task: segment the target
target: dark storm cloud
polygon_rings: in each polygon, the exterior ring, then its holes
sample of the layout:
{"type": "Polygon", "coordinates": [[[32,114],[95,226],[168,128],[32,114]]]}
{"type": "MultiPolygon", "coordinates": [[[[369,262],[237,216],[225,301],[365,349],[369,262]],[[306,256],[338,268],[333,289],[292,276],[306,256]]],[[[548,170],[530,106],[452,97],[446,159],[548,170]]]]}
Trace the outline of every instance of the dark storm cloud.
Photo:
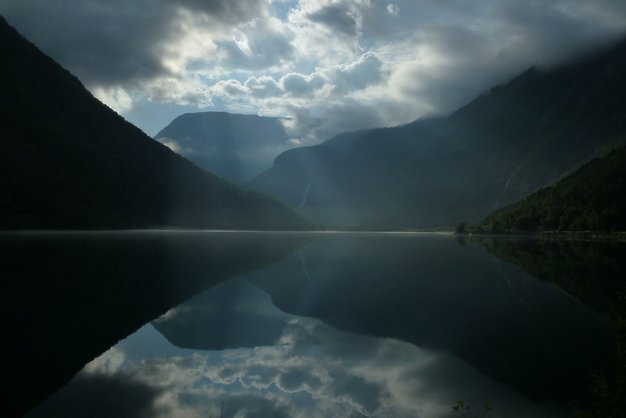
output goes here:
{"type": "Polygon", "coordinates": [[[0,6],[0,11],[5,15],[9,22],[44,51],[81,78],[87,84],[109,85],[139,79],[154,77],[165,72],[157,49],[155,40],[171,34],[172,29],[167,11],[160,7],[152,7],[147,0],[120,3],[113,7],[90,2],[77,6],[61,0],[42,0],[24,1],[14,0],[0,6]]]}
{"type": "Polygon", "coordinates": [[[429,106],[434,113],[446,113],[454,110],[492,86],[514,75],[516,71],[522,71],[526,62],[521,62],[515,57],[505,60],[500,59],[501,52],[497,50],[491,41],[478,32],[467,28],[447,25],[437,25],[423,31],[416,38],[416,43],[423,46],[424,59],[407,64],[395,74],[396,87],[407,97],[415,97],[429,106]]]}
{"type": "Polygon", "coordinates": [[[173,2],[184,8],[194,11],[202,12],[214,17],[223,23],[232,24],[248,21],[263,13],[264,0],[177,0],[173,2]]]}
{"type": "Polygon", "coordinates": [[[535,1],[523,2],[503,1],[495,7],[492,18],[495,26],[503,33],[503,58],[519,57],[535,64],[554,64],[615,38],[626,35],[626,1],[599,0],[594,2],[577,0],[546,2],[535,1]]]}
{"type": "Polygon", "coordinates": [[[332,30],[349,35],[357,35],[358,23],[355,17],[347,6],[343,4],[330,4],[306,15],[307,18],[313,22],[322,24],[332,30]]]}
{"type": "Polygon", "coordinates": [[[262,12],[263,0],[232,1],[228,0],[179,0],[171,2],[166,0],[143,0],[125,1],[121,0],[74,2],[63,0],[7,0],[0,5],[0,11],[9,22],[44,51],[70,70],[88,85],[109,86],[154,78],[163,75],[169,72],[162,60],[167,54],[163,47],[167,42],[180,36],[182,30],[178,21],[180,9],[203,14],[214,24],[224,25],[246,22],[262,12]]]}

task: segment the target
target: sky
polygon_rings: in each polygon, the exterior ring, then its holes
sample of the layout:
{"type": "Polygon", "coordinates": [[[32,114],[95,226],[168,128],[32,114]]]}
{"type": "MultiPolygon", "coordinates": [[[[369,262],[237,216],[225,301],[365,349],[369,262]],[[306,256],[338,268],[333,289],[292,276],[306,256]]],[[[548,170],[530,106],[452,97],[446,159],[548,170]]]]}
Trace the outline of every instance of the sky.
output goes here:
{"type": "Polygon", "coordinates": [[[344,131],[402,124],[422,117],[449,113],[490,87],[503,82],[531,66],[549,67],[626,35],[626,2],[622,0],[391,0],[82,0],[1,0],[0,13],[27,38],[77,76],[94,95],[150,135],[154,135],[182,112],[219,111],[284,117],[290,139],[295,145],[316,143],[344,131]]]}

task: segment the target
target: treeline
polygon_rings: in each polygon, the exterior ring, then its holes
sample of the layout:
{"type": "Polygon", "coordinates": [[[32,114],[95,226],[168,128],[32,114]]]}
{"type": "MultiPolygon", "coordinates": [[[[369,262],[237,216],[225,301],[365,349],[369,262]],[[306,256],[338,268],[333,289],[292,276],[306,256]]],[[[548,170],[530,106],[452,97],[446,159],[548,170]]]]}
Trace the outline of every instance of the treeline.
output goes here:
{"type": "Polygon", "coordinates": [[[502,233],[587,231],[604,232],[626,231],[626,153],[626,148],[620,148],[603,157],[590,161],[569,176],[532,194],[523,200],[503,208],[489,215],[479,225],[469,225],[459,224],[456,232],[487,233],[502,233]]]}

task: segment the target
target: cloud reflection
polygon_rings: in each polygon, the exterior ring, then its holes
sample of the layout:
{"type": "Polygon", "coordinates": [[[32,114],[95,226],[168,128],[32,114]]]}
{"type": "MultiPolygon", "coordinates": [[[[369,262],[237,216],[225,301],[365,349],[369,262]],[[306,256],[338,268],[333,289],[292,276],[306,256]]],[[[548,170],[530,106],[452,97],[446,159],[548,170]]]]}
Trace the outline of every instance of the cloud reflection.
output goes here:
{"type": "Polygon", "coordinates": [[[282,333],[274,344],[217,351],[178,348],[172,345],[149,324],[86,366],[70,385],[56,395],[33,416],[54,416],[44,412],[56,410],[48,406],[71,401],[70,395],[80,390],[95,390],[84,399],[93,396],[131,406],[130,411],[140,416],[147,412],[154,417],[205,417],[209,416],[240,417],[256,416],[271,417],[328,417],[332,416],[379,417],[413,417],[436,418],[449,416],[453,405],[459,398],[471,402],[491,401],[496,407],[495,417],[556,417],[557,413],[538,406],[482,375],[468,364],[449,353],[426,350],[398,340],[356,335],[339,331],[317,320],[285,314],[276,309],[264,293],[246,281],[237,281],[242,297],[237,303],[237,310],[245,310],[245,299],[250,300],[251,310],[258,311],[261,301],[266,301],[265,312],[283,323],[282,333]],[[99,386],[84,386],[84,382],[99,380],[108,384],[99,386]],[[146,389],[126,391],[128,387],[146,389]]]}

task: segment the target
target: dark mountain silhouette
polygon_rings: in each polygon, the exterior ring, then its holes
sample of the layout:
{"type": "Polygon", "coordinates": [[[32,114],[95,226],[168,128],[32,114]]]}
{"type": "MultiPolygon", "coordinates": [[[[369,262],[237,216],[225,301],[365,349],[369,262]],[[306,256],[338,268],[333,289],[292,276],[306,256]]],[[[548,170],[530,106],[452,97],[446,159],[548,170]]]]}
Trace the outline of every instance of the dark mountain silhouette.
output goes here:
{"type": "Polygon", "coordinates": [[[622,148],[586,164],[571,175],[550,186],[537,191],[521,201],[501,209],[491,214],[479,225],[473,228],[483,232],[504,232],[559,231],[626,231],[626,161],[626,149],[622,148]]]}
{"type": "Polygon", "coordinates": [[[234,114],[223,112],[186,113],[175,119],[154,137],[203,168],[223,178],[236,183],[244,183],[270,167],[275,156],[289,148],[288,138],[279,118],[234,114]]]}
{"type": "Polygon", "coordinates": [[[277,315],[277,311],[263,292],[242,278],[221,283],[187,301],[177,309],[168,315],[158,318],[150,324],[170,342],[179,347],[203,350],[218,350],[236,348],[277,345],[285,327],[285,319],[288,315],[277,315]]]}
{"type": "MultiPolygon", "coordinates": [[[[517,267],[496,259],[479,244],[470,241],[462,244],[447,237],[407,237],[402,235],[330,234],[319,238],[296,255],[283,260],[267,270],[254,271],[246,277],[271,295],[273,304],[282,311],[295,315],[317,318],[337,329],[347,332],[403,340],[424,349],[450,351],[484,374],[537,401],[578,399],[587,389],[589,372],[609,357],[612,346],[607,323],[560,289],[525,274],[517,267]]],[[[601,259],[596,257],[589,270],[598,269],[598,261],[607,264],[602,271],[623,272],[625,248],[613,246],[617,249],[601,259]]],[[[538,241],[527,242],[528,251],[537,250],[538,241]]],[[[547,269],[551,260],[543,257],[547,269]]]]}
{"type": "Polygon", "coordinates": [[[317,221],[328,225],[383,228],[452,226],[462,219],[475,222],[495,210],[516,201],[562,177],[592,158],[602,156],[626,138],[626,41],[557,68],[546,70],[532,68],[507,83],[490,90],[449,116],[417,121],[404,126],[360,132],[357,137],[339,138],[316,146],[292,149],[278,156],[272,168],[251,181],[249,187],[270,194],[297,207],[317,221]]]}
{"type": "Polygon", "coordinates": [[[10,384],[4,391],[3,417],[19,417],[64,385],[88,362],[143,325],[196,294],[233,276],[270,265],[311,240],[307,235],[289,234],[224,233],[131,231],[77,232],[48,233],[35,231],[30,233],[0,233],[0,313],[3,319],[3,341],[0,352],[7,363],[3,369],[3,375],[10,384]]]}
{"type": "Polygon", "coordinates": [[[92,96],[77,79],[17,33],[4,19],[0,17],[0,47],[3,55],[0,70],[0,178],[0,229],[30,228],[115,228],[159,226],[237,228],[301,228],[308,223],[289,208],[273,199],[243,190],[202,170],[143,133],[92,96]]]}
{"type": "Polygon", "coordinates": [[[626,282],[623,277],[626,259],[626,246],[615,240],[552,240],[546,239],[538,240],[531,237],[501,237],[485,236],[483,237],[472,237],[470,241],[476,241],[482,244],[489,252],[506,261],[517,265],[535,277],[554,283],[595,311],[607,316],[616,314],[619,309],[624,307],[620,300],[626,291],[626,282]]]}

